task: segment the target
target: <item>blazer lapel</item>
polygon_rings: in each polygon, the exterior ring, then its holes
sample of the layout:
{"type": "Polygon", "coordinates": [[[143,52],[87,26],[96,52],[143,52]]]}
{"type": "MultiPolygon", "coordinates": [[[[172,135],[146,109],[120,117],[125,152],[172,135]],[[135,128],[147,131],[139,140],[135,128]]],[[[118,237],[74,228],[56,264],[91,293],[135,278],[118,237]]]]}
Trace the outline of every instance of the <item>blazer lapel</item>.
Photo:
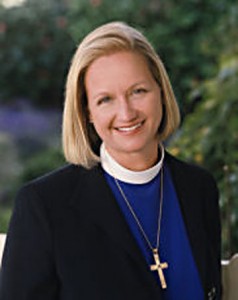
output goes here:
{"type": "Polygon", "coordinates": [[[115,243],[122,251],[126,251],[139,267],[145,275],[145,280],[147,280],[149,285],[151,285],[159,292],[159,288],[151,273],[143,255],[142,254],[128,226],[112,192],[105,179],[101,167],[98,166],[91,170],[84,170],[86,176],[81,176],[78,186],[71,203],[79,212],[85,218],[96,225],[101,227],[101,228],[108,236],[109,241],[115,243]]]}
{"type": "Polygon", "coordinates": [[[206,234],[203,226],[201,217],[203,214],[201,204],[201,195],[195,194],[193,189],[190,180],[192,174],[188,173],[184,167],[184,164],[166,153],[166,161],[171,173],[172,178],[174,183],[181,209],[192,251],[204,288],[206,288],[206,263],[205,265],[206,257],[206,250],[204,246],[206,243],[206,234]]]}

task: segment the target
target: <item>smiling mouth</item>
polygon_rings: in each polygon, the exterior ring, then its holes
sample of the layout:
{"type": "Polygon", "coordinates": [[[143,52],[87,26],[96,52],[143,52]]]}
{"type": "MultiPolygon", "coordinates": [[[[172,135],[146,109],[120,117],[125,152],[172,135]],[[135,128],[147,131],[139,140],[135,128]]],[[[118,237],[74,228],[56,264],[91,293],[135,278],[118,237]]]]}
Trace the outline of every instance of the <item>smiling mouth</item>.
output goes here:
{"type": "Polygon", "coordinates": [[[119,131],[124,132],[130,132],[142,126],[143,122],[139,122],[141,123],[138,123],[132,126],[128,127],[119,127],[115,128],[119,131]]]}

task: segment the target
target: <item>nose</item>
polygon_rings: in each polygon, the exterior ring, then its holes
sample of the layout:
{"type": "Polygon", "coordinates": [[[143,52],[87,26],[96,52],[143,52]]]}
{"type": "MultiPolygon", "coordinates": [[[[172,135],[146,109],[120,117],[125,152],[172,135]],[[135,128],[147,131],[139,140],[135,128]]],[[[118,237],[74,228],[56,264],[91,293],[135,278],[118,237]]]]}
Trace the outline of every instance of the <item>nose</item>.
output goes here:
{"type": "Polygon", "coordinates": [[[121,97],[118,102],[117,113],[118,119],[121,121],[125,122],[129,122],[135,119],[137,115],[137,113],[136,109],[130,101],[125,97],[121,97]]]}

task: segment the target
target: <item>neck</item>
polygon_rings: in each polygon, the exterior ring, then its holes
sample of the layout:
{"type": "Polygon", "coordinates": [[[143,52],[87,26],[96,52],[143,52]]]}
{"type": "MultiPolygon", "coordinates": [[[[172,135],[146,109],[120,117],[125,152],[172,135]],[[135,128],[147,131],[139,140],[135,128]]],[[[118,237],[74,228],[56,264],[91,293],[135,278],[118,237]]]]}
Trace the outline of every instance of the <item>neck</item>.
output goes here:
{"type": "Polygon", "coordinates": [[[136,171],[143,171],[148,169],[152,167],[159,161],[161,154],[159,150],[160,149],[158,141],[153,141],[153,144],[148,147],[142,151],[137,151],[128,153],[126,152],[121,151],[120,153],[116,152],[111,149],[107,149],[105,144],[103,143],[106,150],[113,159],[119,164],[125,168],[129,170],[136,171]]]}
{"type": "Polygon", "coordinates": [[[154,166],[158,161],[158,149],[156,149],[152,155],[150,152],[150,155],[142,155],[137,153],[133,153],[129,155],[126,153],[127,154],[122,153],[119,158],[120,159],[115,158],[112,153],[109,153],[111,152],[107,150],[107,151],[110,155],[112,157],[122,166],[127,169],[133,171],[143,171],[148,169],[154,166]],[[146,156],[146,160],[145,158],[146,156]]]}
{"type": "Polygon", "coordinates": [[[145,168],[141,170],[136,170],[135,168],[132,170],[122,165],[112,157],[105,147],[104,143],[103,145],[102,143],[100,153],[101,159],[101,163],[104,170],[112,176],[122,181],[130,183],[144,183],[148,182],[154,178],[159,172],[162,166],[164,157],[164,149],[162,145],[161,144],[159,145],[160,151],[160,158],[158,162],[158,158],[153,165],[153,166],[145,168]]]}

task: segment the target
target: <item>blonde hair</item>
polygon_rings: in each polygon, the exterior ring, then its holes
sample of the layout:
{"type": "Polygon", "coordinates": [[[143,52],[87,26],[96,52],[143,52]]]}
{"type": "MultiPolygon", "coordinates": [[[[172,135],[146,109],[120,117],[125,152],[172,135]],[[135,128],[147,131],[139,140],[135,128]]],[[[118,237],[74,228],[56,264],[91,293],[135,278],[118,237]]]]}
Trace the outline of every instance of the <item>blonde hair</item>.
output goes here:
{"type": "Polygon", "coordinates": [[[103,25],[97,28],[84,38],[76,51],[71,64],[67,79],[65,101],[63,116],[63,130],[62,134],[64,154],[67,161],[78,165],[82,165],[87,168],[91,168],[99,161],[98,152],[98,148],[101,141],[89,120],[89,115],[87,105],[87,98],[84,79],[87,70],[91,63],[101,56],[119,51],[132,51],[140,54],[146,59],[149,68],[154,78],[161,88],[162,93],[163,111],[163,118],[158,133],[158,139],[162,141],[168,138],[177,128],[180,122],[180,115],[179,110],[171,85],[169,78],[161,60],[151,45],[147,40],[140,32],[124,23],[120,22],[114,22],[103,25]]]}

